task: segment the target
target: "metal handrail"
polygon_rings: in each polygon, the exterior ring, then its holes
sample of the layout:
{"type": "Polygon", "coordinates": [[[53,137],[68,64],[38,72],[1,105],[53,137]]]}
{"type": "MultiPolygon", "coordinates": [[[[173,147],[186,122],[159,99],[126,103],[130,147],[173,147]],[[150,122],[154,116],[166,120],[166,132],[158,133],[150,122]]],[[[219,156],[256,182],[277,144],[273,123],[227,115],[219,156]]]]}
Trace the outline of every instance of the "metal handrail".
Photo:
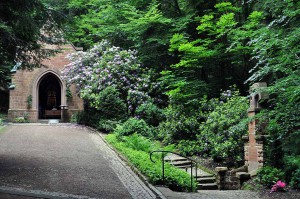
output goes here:
{"type": "Polygon", "coordinates": [[[162,167],[163,183],[165,183],[165,173],[164,169],[165,167],[164,163],[165,165],[164,154],[167,153],[172,153],[185,158],[191,162],[191,178],[190,191],[193,192],[193,162],[195,166],[195,169],[196,173],[195,171],[196,176],[195,176],[197,180],[197,173],[198,163],[194,160],[190,158],[175,152],[163,150],[155,150],[150,153],[150,159],[154,164],[155,162],[152,158],[152,154],[155,153],[161,153],[162,167]]]}

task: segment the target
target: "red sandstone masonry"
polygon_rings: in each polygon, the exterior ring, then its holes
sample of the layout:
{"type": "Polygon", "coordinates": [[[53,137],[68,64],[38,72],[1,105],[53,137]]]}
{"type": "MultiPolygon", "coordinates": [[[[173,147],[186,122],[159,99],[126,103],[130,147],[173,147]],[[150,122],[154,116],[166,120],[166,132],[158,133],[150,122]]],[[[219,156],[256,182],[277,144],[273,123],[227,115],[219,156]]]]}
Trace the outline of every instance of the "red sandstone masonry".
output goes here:
{"type": "MultiPolygon", "coordinates": [[[[264,136],[262,136],[264,132],[264,128],[267,124],[261,125],[260,122],[256,119],[251,119],[253,120],[249,122],[248,129],[248,134],[244,147],[245,164],[248,168],[248,170],[251,174],[255,174],[257,170],[263,166],[264,159],[263,158],[263,140],[264,136]],[[258,126],[259,124],[261,128],[257,128],[258,126]]],[[[250,107],[248,111],[248,116],[249,118],[253,118],[262,108],[259,100],[267,99],[268,98],[268,94],[260,92],[252,92],[251,95],[250,103],[250,107]]],[[[250,90],[256,91],[254,89],[266,87],[266,83],[261,82],[259,83],[255,83],[250,90]]]]}
{"type": "MultiPolygon", "coordinates": [[[[66,57],[68,54],[76,52],[74,48],[70,44],[61,46],[61,48],[63,51],[52,57],[43,61],[42,64],[47,67],[36,68],[30,71],[28,70],[19,70],[14,74],[12,76],[12,83],[16,86],[14,90],[10,90],[10,101],[8,117],[9,120],[12,121],[17,117],[23,116],[24,114],[28,114],[29,119],[33,122],[37,121],[38,117],[38,112],[34,106],[34,105],[29,109],[27,109],[27,99],[29,95],[33,96],[34,90],[39,88],[34,88],[34,82],[44,73],[48,71],[53,71],[61,75],[60,71],[70,62],[66,57]]],[[[71,87],[71,91],[73,98],[71,104],[72,106],[69,107],[70,111],[68,112],[73,113],[80,110],[83,110],[83,103],[81,99],[77,95],[75,91],[75,87],[71,87]]],[[[64,82],[61,83],[65,84],[64,82]]]]}

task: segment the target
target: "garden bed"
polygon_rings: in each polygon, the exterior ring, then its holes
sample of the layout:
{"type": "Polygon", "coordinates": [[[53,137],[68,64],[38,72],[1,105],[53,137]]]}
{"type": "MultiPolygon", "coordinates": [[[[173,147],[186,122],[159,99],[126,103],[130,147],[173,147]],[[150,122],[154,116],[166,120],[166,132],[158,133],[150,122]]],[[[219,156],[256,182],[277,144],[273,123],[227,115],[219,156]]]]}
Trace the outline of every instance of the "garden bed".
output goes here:
{"type": "MultiPolygon", "coordinates": [[[[161,160],[160,160],[159,156],[153,156],[154,163],[150,160],[149,155],[149,147],[140,146],[140,149],[144,147],[147,151],[140,150],[136,148],[130,147],[132,146],[136,147],[144,141],[141,140],[134,145],[130,143],[118,140],[115,134],[108,134],[105,138],[116,150],[126,157],[128,161],[132,164],[144,175],[148,178],[148,181],[154,185],[162,185],[166,186],[175,191],[190,191],[190,177],[187,173],[168,164],[165,164],[165,181],[163,181],[161,160]]],[[[134,140],[141,139],[140,135],[139,137],[131,137],[130,140],[134,140]]],[[[196,189],[196,184],[197,183],[193,182],[193,191],[197,190],[196,189]]],[[[129,139],[126,140],[129,141],[129,139]]]]}

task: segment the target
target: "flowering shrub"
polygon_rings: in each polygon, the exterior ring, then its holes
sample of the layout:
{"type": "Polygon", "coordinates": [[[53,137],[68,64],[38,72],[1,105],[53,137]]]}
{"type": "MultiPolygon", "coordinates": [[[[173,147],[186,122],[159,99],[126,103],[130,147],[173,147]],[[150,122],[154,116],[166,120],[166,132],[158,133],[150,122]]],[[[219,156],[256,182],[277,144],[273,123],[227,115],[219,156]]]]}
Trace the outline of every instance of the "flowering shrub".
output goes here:
{"type": "Polygon", "coordinates": [[[286,183],[285,183],[280,180],[278,181],[277,182],[277,183],[272,186],[270,193],[275,192],[278,190],[283,190],[283,189],[286,185],[286,183]]]}
{"type": "Polygon", "coordinates": [[[149,98],[148,93],[152,86],[150,80],[150,76],[141,66],[136,55],[137,55],[137,51],[133,50],[124,50],[118,47],[112,46],[108,41],[102,41],[86,52],[77,52],[69,55],[68,59],[72,62],[66,66],[62,72],[62,76],[68,85],[75,84],[78,92],[83,99],[88,101],[92,107],[96,107],[99,102],[99,93],[107,87],[112,86],[120,92],[120,97],[125,101],[128,97],[127,105],[132,114],[137,106],[144,103],[149,98]]]}

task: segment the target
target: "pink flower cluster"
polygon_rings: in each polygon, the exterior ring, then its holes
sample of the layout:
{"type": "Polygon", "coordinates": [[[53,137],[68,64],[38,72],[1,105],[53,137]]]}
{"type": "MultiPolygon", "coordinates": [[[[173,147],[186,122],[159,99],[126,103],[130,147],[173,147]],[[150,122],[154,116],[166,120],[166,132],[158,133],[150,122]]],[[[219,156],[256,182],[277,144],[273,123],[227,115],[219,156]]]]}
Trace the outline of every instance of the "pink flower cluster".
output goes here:
{"type": "Polygon", "coordinates": [[[278,181],[277,182],[277,183],[272,186],[270,193],[275,192],[278,190],[282,190],[286,185],[286,183],[285,183],[280,180],[278,181]]]}
{"type": "Polygon", "coordinates": [[[127,105],[132,107],[137,106],[145,102],[145,99],[149,98],[148,94],[149,90],[153,87],[150,78],[150,73],[147,73],[147,69],[142,67],[137,56],[137,51],[133,50],[126,50],[113,46],[108,41],[102,41],[86,52],[79,52],[72,54],[67,57],[71,62],[70,64],[66,65],[62,73],[62,77],[68,85],[72,84],[76,85],[78,91],[82,98],[92,102],[97,102],[99,93],[107,87],[112,86],[116,88],[122,95],[121,98],[130,100],[127,105]]]}

